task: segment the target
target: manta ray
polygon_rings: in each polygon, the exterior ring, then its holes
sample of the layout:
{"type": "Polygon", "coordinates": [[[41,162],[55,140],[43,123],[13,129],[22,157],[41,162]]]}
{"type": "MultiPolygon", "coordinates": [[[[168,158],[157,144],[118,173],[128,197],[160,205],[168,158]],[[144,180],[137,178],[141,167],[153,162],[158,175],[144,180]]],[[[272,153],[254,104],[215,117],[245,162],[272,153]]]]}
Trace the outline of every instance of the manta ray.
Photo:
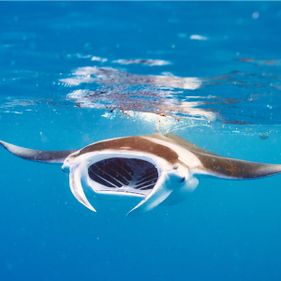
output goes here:
{"type": "Polygon", "coordinates": [[[151,210],[167,199],[172,193],[186,191],[193,191],[197,186],[199,182],[196,176],[201,174],[226,179],[244,179],[257,178],[272,175],[281,172],[281,165],[251,162],[219,156],[201,148],[175,135],[154,134],[145,136],[133,136],[111,139],[95,142],[81,149],[60,151],[46,151],[30,149],[14,145],[0,140],[0,145],[16,156],[29,160],[47,163],[62,163],[62,168],[69,170],[69,183],[71,191],[76,199],[91,211],[97,212],[85,194],[85,189],[90,189],[96,194],[105,194],[140,197],[140,201],[129,213],[137,210],[142,211],[151,210]]]}

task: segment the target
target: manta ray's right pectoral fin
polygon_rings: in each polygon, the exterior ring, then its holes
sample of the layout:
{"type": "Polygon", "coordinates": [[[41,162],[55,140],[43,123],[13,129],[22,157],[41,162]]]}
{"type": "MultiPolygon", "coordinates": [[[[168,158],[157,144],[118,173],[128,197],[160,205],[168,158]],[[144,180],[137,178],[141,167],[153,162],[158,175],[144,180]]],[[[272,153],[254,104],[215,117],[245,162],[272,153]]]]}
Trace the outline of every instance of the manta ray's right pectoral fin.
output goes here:
{"type": "Polygon", "coordinates": [[[0,146],[2,145],[3,147],[11,153],[21,158],[28,160],[41,162],[52,163],[63,163],[65,158],[72,153],[76,151],[74,150],[54,151],[48,151],[36,150],[22,147],[11,144],[0,140],[0,146]]]}

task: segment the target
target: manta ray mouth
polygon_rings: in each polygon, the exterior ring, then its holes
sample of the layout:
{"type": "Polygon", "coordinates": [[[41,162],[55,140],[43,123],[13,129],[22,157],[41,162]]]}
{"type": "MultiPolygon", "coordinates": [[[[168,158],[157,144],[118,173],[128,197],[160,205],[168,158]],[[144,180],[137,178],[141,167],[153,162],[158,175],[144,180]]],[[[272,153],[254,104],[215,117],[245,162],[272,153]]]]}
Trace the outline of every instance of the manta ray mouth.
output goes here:
{"type": "Polygon", "coordinates": [[[110,158],[99,161],[92,164],[88,167],[88,173],[89,177],[95,184],[99,190],[106,192],[119,192],[143,195],[144,196],[148,194],[154,187],[158,180],[159,176],[157,168],[151,163],[143,159],[131,158],[113,157],[115,158],[110,158]]]}

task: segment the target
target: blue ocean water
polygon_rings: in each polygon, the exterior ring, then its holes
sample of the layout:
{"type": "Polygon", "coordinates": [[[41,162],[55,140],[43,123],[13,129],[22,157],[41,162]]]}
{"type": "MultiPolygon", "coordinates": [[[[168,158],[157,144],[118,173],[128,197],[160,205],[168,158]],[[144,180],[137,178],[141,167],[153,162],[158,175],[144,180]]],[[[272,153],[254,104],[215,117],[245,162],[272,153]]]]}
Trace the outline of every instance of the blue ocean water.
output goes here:
{"type": "MultiPolygon", "coordinates": [[[[281,87],[281,4],[270,2],[236,3],[154,2],[14,3],[1,2],[0,7],[0,139],[23,146],[40,149],[77,149],[95,141],[122,136],[173,132],[206,149],[225,156],[271,163],[281,163],[280,133],[281,87]]],[[[245,181],[225,180],[199,176],[199,187],[178,204],[163,204],[152,211],[138,216],[126,216],[126,211],[137,203],[136,199],[120,198],[94,202],[98,212],[94,214],[81,205],[70,193],[67,174],[62,172],[59,165],[47,165],[24,161],[1,149],[0,262],[0,280],[191,280],[256,280],[281,280],[281,203],[280,176],[245,181]]]]}

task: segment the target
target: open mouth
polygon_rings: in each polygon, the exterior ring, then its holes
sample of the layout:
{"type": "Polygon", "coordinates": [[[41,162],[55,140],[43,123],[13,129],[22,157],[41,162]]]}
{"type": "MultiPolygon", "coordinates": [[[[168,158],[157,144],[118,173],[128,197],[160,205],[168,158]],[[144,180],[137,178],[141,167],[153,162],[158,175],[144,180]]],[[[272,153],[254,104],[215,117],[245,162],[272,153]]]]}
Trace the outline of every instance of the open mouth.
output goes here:
{"type": "Polygon", "coordinates": [[[93,181],[93,185],[94,189],[104,192],[114,192],[128,193],[140,195],[144,196],[148,194],[154,187],[158,180],[159,176],[157,168],[151,163],[147,161],[141,159],[133,158],[129,158],[115,157],[102,160],[92,164],[88,168],[88,172],[89,178],[93,181]]]}

